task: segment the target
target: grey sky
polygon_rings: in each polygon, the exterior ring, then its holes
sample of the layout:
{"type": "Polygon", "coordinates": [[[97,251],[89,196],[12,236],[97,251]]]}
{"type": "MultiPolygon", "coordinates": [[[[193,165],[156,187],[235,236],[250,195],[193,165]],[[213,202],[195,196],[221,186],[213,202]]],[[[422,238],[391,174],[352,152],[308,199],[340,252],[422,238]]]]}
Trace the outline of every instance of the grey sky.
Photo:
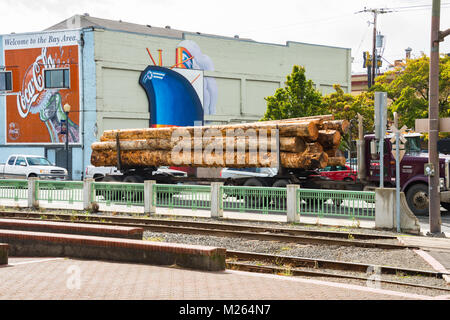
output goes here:
{"type": "MultiPolygon", "coordinates": [[[[124,1],[102,0],[83,0],[73,1],[51,0],[0,0],[0,34],[16,33],[38,31],[55,24],[73,15],[87,13],[95,17],[163,27],[169,25],[175,29],[229,36],[237,35],[262,42],[284,44],[288,41],[293,41],[351,48],[354,59],[352,72],[362,72],[362,51],[371,51],[372,43],[372,24],[367,24],[374,19],[371,13],[355,13],[365,8],[388,8],[411,7],[384,14],[378,16],[377,28],[385,37],[384,59],[392,63],[397,59],[404,58],[406,48],[411,46],[413,57],[420,56],[422,52],[429,55],[430,48],[431,8],[425,9],[414,6],[431,5],[431,0],[308,0],[229,0],[225,1],[203,0],[128,0],[124,1]]],[[[441,31],[450,27],[450,0],[441,0],[441,31]]],[[[440,53],[450,53],[450,36],[440,44],[440,53]]]]}

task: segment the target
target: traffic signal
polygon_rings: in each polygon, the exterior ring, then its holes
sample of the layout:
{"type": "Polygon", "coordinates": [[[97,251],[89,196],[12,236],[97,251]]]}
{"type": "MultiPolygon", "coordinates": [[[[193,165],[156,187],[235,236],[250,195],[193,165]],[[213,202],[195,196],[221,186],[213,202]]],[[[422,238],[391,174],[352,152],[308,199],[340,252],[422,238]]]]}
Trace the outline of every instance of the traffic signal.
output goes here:
{"type": "Polygon", "coordinates": [[[365,52],[363,52],[363,68],[368,68],[366,67],[372,66],[372,61],[370,53],[367,51],[365,52]]]}

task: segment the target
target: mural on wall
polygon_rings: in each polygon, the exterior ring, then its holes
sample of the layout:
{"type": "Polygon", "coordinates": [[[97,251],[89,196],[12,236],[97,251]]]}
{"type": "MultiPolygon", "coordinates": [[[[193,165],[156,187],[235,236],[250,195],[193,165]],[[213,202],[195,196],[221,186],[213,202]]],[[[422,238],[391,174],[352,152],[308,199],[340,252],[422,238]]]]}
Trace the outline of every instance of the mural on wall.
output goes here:
{"type": "Polygon", "coordinates": [[[214,114],[217,101],[217,86],[214,78],[208,77],[203,77],[203,70],[214,70],[213,64],[210,58],[202,53],[200,49],[196,43],[189,40],[184,40],[176,47],[176,60],[174,66],[170,68],[162,67],[161,57],[157,66],[149,50],[148,52],[155,65],[147,67],[140,75],[139,82],[146,92],[149,103],[150,119],[150,127],[169,126],[188,126],[204,124],[204,114],[214,114]]]}
{"type": "MultiPolygon", "coordinates": [[[[176,63],[179,68],[198,69],[209,71],[214,71],[214,66],[210,57],[202,53],[200,48],[193,40],[184,40],[177,45],[176,52],[176,63]]],[[[218,93],[217,85],[215,79],[211,77],[204,77],[204,99],[203,104],[204,114],[209,115],[214,115],[216,112],[216,108],[218,93]]]]}
{"type": "Polygon", "coordinates": [[[150,127],[167,126],[190,126],[200,122],[203,124],[203,110],[200,98],[190,82],[181,74],[171,69],[158,66],[148,66],[141,74],[139,82],[146,92],[149,101],[150,113],[150,127]]]}
{"type": "Polygon", "coordinates": [[[62,132],[61,123],[66,120],[66,115],[63,109],[64,104],[69,104],[71,108],[69,114],[69,143],[76,143],[80,141],[79,125],[80,121],[79,68],[79,50],[78,46],[79,32],[67,31],[67,32],[15,35],[4,36],[3,42],[6,71],[12,71],[13,92],[6,97],[6,143],[60,143],[65,142],[66,134],[62,132]],[[58,69],[67,70],[65,82],[69,87],[46,88],[45,70],[56,70],[58,69]]]}

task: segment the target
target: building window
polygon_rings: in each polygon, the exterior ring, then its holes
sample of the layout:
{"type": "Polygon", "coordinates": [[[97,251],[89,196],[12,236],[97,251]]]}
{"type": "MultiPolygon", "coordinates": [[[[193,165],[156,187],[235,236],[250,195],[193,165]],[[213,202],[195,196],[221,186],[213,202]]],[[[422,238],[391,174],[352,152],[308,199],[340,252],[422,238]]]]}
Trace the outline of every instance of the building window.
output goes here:
{"type": "Polygon", "coordinates": [[[45,75],[44,73],[45,81],[45,88],[47,89],[58,88],[69,88],[70,86],[70,73],[69,69],[52,69],[48,70],[45,70],[45,75]]]}
{"type": "Polygon", "coordinates": [[[11,91],[12,89],[12,72],[8,71],[4,72],[0,72],[0,91],[11,91]]]}

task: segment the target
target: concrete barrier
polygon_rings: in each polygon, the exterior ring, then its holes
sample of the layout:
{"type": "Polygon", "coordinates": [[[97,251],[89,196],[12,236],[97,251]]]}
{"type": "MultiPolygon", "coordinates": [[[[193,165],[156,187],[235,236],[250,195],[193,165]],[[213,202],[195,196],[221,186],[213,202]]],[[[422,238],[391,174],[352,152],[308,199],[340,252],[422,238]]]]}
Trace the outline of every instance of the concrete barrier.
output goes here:
{"type": "Polygon", "coordinates": [[[143,228],[120,226],[110,226],[94,224],[45,221],[31,220],[9,219],[0,219],[0,229],[11,230],[18,230],[40,232],[62,233],[67,234],[89,235],[94,236],[111,237],[118,238],[139,239],[143,239],[143,228]]]}
{"type": "Polygon", "coordinates": [[[0,243],[0,265],[7,265],[8,263],[8,251],[9,247],[8,244],[4,243],[0,243]]]}
{"type": "MultiPolygon", "coordinates": [[[[378,229],[397,229],[396,208],[396,198],[395,194],[396,190],[393,188],[377,188],[375,191],[375,227],[378,229]]],[[[418,219],[412,212],[407,204],[405,195],[402,191],[400,194],[400,227],[401,231],[407,233],[420,234],[420,225],[418,219]]]]}
{"type": "Polygon", "coordinates": [[[157,265],[173,265],[200,270],[217,271],[225,271],[225,263],[226,249],[212,247],[137,240],[75,235],[9,230],[0,230],[0,242],[8,243],[10,256],[63,257],[126,262],[157,265]]]}

